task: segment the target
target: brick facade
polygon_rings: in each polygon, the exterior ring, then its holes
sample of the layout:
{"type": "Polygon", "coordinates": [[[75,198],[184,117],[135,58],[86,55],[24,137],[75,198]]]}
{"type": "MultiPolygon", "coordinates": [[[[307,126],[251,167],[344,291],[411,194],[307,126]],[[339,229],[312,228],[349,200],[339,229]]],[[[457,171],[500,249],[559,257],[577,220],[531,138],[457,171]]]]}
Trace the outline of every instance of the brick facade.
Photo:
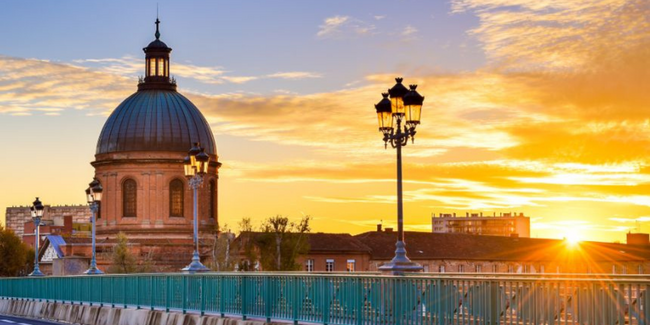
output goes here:
{"type": "MultiPolygon", "coordinates": [[[[89,223],[91,214],[89,207],[86,205],[74,205],[52,206],[45,205],[45,208],[42,220],[54,222],[57,217],[62,219],[66,216],[72,216],[73,223],[89,223]]],[[[25,222],[32,222],[30,211],[30,207],[26,206],[18,206],[16,207],[8,207],[6,210],[6,225],[7,229],[11,229],[16,235],[22,238],[25,233],[24,228],[25,222]]]]}

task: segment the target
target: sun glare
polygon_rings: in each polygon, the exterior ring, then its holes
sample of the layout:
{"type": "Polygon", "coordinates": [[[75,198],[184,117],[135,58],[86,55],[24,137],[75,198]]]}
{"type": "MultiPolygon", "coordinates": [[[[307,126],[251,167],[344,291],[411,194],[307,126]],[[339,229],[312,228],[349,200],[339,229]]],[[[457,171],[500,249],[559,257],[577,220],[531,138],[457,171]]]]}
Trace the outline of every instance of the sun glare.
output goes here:
{"type": "Polygon", "coordinates": [[[564,237],[567,242],[570,246],[575,246],[579,244],[581,240],[581,238],[580,233],[576,230],[571,229],[566,231],[564,237]]]}

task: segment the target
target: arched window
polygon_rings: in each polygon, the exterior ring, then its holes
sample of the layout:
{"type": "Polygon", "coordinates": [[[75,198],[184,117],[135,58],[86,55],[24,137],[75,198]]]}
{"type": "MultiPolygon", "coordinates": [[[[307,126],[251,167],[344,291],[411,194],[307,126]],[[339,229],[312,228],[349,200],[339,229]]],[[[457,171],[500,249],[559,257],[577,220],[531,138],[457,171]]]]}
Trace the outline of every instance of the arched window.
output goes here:
{"type": "Polygon", "coordinates": [[[184,188],[184,185],[182,181],[178,179],[173,179],[170,184],[170,216],[175,217],[183,217],[184,188]]]}
{"type": "Polygon", "coordinates": [[[210,180],[209,185],[209,197],[210,195],[209,204],[209,217],[213,219],[215,218],[215,214],[216,209],[215,205],[216,197],[215,193],[216,189],[216,185],[214,180],[210,180]]]}
{"type": "Polygon", "coordinates": [[[123,200],[123,217],[136,217],[137,203],[137,184],[135,180],[131,179],[128,179],[123,182],[122,188],[123,200]]]}

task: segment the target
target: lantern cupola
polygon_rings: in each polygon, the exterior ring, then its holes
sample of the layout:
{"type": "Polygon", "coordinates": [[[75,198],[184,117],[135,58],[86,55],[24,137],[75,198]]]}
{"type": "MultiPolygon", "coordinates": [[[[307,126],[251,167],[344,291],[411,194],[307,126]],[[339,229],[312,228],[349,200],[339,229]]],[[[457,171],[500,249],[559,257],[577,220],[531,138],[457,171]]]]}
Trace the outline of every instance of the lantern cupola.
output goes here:
{"type": "Polygon", "coordinates": [[[170,90],[176,90],[176,84],[174,79],[170,77],[170,54],[172,50],[165,43],[160,40],[160,33],[159,28],[160,20],[156,19],[155,26],[156,24],[155,40],[150,43],[147,47],[143,48],[145,55],[145,76],[138,86],[139,90],[159,89],[170,90]]]}

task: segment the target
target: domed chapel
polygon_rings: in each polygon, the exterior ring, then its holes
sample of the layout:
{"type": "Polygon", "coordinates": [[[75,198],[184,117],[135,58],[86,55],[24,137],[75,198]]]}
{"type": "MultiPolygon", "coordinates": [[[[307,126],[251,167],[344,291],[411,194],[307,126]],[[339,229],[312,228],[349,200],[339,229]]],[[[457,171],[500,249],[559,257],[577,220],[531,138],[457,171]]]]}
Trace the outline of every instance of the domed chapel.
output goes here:
{"type": "Polygon", "coordinates": [[[198,141],[210,158],[208,170],[198,191],[200,254],[202,258],[208,256],[214,240],[218,222],[218,173],[220,165],[214,137],[211,128],[198,108],[189,100],[177,91],[176,81],[170,77],[170,56],[172,49],[160,40],[159,22],[157,18],[155,40],[143,49],[145,56],[145,78],[140,78],[137,91],[122,102],[108,118],[101,132],[97,143],[95,159],[91,164],[95,169],[95,176],[101,183],[104,189],[97,226],[97,239],[112,241],[120,231],[125,233],[130,241],[138,244],[138,254],[152,256],[157,269],[177,271],[191,260],[192,253],[193,215],[193,198],[192,191],[184,175],[183,162],[193,144],[198,141]]]}

